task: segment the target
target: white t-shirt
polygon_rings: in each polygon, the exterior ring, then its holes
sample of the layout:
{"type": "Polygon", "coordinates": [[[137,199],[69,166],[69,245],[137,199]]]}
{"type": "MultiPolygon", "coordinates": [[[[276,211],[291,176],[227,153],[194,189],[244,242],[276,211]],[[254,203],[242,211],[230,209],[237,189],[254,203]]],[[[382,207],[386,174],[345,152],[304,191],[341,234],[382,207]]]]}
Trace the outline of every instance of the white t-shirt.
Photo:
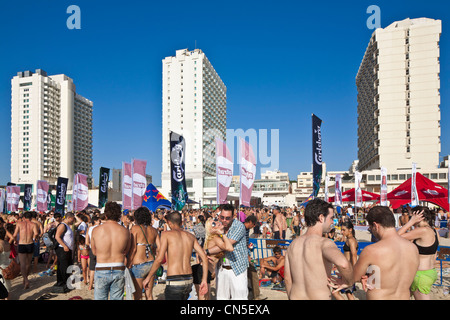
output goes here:
{"type": "MultiPolygon", "coordinates": [[[[71,250],[73,250],[73,232],[71,228],[71,227],[64,223],[61,224],[64,224],[66,228],[65,230],[66,230],[62,239],[65,245],[71,250]]],[[[62,245],[59,245],[59,247],[62,247],[62,245]]]]}
{"type": "Polygon", "coordinates": [[[77,230],[81,232],[82,231],[84,231],[81,235],[85,237],[86,235],[87,225],[84,221],[78,226],[77,230]]]}

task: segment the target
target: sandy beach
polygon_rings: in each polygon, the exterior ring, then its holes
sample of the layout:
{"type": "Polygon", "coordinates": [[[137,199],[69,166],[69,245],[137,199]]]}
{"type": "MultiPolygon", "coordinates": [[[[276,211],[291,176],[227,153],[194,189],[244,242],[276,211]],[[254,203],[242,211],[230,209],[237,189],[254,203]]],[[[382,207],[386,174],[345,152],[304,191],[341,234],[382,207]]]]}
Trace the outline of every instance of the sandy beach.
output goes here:
{"type": "MultiPolygon", "coordinates": [[[[38,263],[38,272],[30,276],[30,288],[26,290],[23,289],[22,279],[21,275],[11,282],[10,300],[44,300],[67,300],[73,300],[77,299],[90,300],[94,300],[94,291],[89,289],[82,281],[79,289],[75,289],[67,293],[61,294],[53,294],[51,290],[56,281],[56,275],[48,276],[46,275],[40,276],[39,272],[46,270],[44,263],[38,263]]],[[[431,300],[450,300],[450,294],[448,294],[450,283],[450,264],[446,262],[443,266],[443,286],[440,286],[440,277],[438,280],[432,288],[431,300]]],[[[263,296],[267,297],[267,300],[287,300],[287,296],[285,292],[274,290],[270,287],[259,287],[263,296]]],[[[164,300],[164,293],[165,283],[157,283],[154,288],[153,293],[155,300],[164,300]]],[[[356,238],[360,241],[370,241],[370,234],[366,231],[360,230],[356,230],[356,238]]],[[[358,290],[354,293],[357,300],[365,300],[365,294],[358,282],[357,286],[358,290]]],[[[440,246],[450,246],[450,239],[444,238],[440,238],[440,246]]],[[[214,295],[215,291],[213,281],[212,286],[212,299],[215,299],[214,295]]],[[[440,276],[440,266],[438,261],[436,267],[440,276]]]]}

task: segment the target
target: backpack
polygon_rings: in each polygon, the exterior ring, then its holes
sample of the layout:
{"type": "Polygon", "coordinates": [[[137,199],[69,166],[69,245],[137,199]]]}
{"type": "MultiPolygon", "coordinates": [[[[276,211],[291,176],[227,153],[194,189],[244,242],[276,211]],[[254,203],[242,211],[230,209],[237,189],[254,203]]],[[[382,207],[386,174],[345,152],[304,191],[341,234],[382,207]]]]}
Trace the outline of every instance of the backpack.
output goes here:
{"type": "MultiPolygon", "coordinates": [[[[43,240],[45,245],[50,249],[54,249],[60,245],[56,239],[56,231],[59,226],[61,223],[56,227],[51,229],[43,235],[43,240]]],[[[66,231],[65,229],[62,236],[64,236],[64,235],[66,231]]]]}

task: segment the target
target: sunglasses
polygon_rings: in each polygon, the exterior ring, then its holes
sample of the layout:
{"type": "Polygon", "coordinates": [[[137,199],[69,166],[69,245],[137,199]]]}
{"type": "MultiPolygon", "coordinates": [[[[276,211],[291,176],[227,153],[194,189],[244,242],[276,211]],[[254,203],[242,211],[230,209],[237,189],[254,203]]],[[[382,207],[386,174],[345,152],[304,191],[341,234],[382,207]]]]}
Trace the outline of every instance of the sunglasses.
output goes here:
{"type": "Polygon", "coordinates": [[[221,215],[219,215],[219,219],[222,220],[230,221],[232,217],[231,216],[229,217],[224,217],[221,215]]]}
{"type": "Polygon", "coordinates": [[[211,227],[216,227],[218,224],[218,218],[214,218],[214,219],[211,225],[213,226],[211,227]]]}

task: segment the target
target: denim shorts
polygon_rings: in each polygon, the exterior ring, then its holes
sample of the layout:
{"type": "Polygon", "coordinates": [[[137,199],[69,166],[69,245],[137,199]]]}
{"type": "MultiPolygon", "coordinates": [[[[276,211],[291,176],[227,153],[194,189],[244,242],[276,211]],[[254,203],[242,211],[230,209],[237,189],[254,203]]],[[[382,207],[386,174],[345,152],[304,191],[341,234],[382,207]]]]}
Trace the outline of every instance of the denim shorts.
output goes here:
{"type": "Polygon", "coordinates": [[[148,275],[150,271],[154,261],[148,261],[137,265],[133,265],[130,270],[134,278],[138,278],[140,279],[144,278],[148,275]]]}
{"type": "Polygon", "coordinates": [[[96,270],[95,272],[94,281],[95,285],[94,290],[94,300],[108,300],[108,294],[110,300],[123,300],[124,290],[125,286],[125,282],[124,271],[120,270],[96,270]]]}

